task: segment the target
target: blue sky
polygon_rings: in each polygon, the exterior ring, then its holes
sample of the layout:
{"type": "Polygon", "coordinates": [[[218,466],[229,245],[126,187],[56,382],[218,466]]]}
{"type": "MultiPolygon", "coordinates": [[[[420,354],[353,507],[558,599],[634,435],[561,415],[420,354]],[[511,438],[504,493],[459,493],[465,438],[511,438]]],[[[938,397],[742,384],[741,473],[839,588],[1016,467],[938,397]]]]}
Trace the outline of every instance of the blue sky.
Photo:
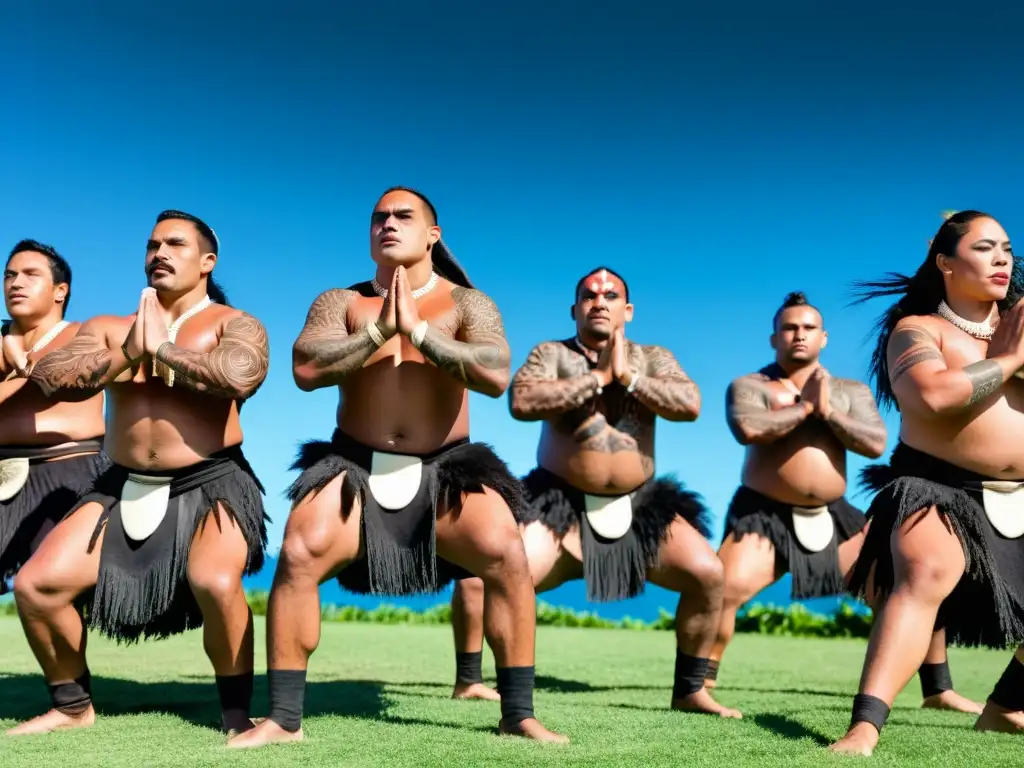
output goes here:
{"type": "MultiPolygon", "coordinates": [[[[310,303],[321,290],[369,278],[368,215],[380,191],[395,183],[420,187],[435,201],[446,240],[477,282],[502,308],[517,366],[535,343],[571,333],[568,309],[575,280],[595,264],[608,264],[626,276],[637,310],[628,337],[669,347],[703,391],[705,408],[696,424],[662,425],[657,435],[658,471],[678,473],[721,517],[738,481],[742,452],[724,426],[724,391],[730,379],[769,362],[770,317],[787,291],[800,289],[823,310],[831,341],[824,362],[835,375],[864,378],[868,324],[884,306],[845,309],[851,280],[917,267],[944,208],[976,207],[994,212],[1012,236],[1024,226],[1018,30],[1024,13],[931,3],[926,10],[829,9],[827,18],[807,3],[685,11],[604,3],[518,2],[514,11],[470,4],[394,2],[342,10],[335,3],[247,4],[245,13],[187,0],[167,7],[104,3],[104,14],[73,3],[3,4],[0,118],[0,245],[28,236],[52,243],[70,259],[76,272],[71,317],[132,312],[143,284],[144,245],[157,212],[170,206],[195,212],[215,227],[223,244],[217,274],[235,304],[260,317],[270,332],[272,359],[268,382],[244,410],[245,449],[268,489],[272,548],[278,548],[287,511],[282,492],[293,476],[286,469],[300,440],[330,435],[336,394],[303,394],[292,383],[289,352],[310,303]]],[[[513,422],[505,402],[472,396],[472,437],[492,443],[517,473],[532,468],[539,425],[513,422]]],[[[890,450],[898,426],[890,414],[890,450]]]]}

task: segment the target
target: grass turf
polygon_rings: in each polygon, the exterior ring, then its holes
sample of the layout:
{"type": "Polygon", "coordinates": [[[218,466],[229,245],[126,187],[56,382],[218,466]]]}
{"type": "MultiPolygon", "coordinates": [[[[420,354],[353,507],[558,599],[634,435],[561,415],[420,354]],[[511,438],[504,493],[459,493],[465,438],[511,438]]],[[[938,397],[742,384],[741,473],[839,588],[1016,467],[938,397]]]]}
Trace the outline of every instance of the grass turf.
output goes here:
{"type": "MultiPolygon", "coordinates": [[[[816,766],[833,764],[979,766],[1024,765],[1024,741],[1020,737],[972,731],[974,716],[921,710],[916,677],[898,699],[876,756],[867,760],[829,754],[823,747],[844,733],[864,654],[864,641],[738,635],[723,665],[717,698],[744,711],[742,722],[668,711],[674,660],[673,633],[541,627],[538,632],[538,682],[535,704],[543,723],[573,739],[568,747],[543,746],[492,734],[499,716],[498,703],[450,701],[454,666],[450,627],[325,622],[320,647],[312,660],[306,697],[305,742],[242,752],[227,751],[215,726],[219,715],[211,671],[203,652],[200,632],[129,648],[119,647],[94,635],[90,637],[89,654],[99,718],[93,729],[14,739],[0,736],[0,765],[9,768],[67,763],[77,766],[341,766],[536,766],[559,765],[816,766]]],[[[2,618],[0,628],[0,725],[6,728],[49,707],[46,690],[15,618],[2,618]]],[[[1010,652],[950,649],[950,662],[958,691],[982,702],[1009,659],[1010,652]]],[[[257,676],[253,715],[267,713],[265,677],[257,676]]],[[[257,671],[265,670],[263,619],[257,619],[257,671]]],[[[493,682],[493,659],[485,651],[485,675],[493,682]]]]}

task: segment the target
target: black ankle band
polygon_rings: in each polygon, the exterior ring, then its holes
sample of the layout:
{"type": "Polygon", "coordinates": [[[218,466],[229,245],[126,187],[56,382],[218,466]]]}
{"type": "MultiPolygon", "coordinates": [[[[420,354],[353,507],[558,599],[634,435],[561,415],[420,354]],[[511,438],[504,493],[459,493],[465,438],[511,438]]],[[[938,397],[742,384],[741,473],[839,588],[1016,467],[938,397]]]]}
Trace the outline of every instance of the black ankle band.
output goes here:
{"type": "Polygon", "coordinates": [[[306,678],[306,670],[268,670],[267,674],[270,700],[270,710],[268,717],[285,730],[295,733],[300,729],[304,703],[304,694],[306,678]]]}
{"type": "Polygon", "coordinates": [[[87,668],[80,677],[71,682],[56,684],[48,684],[51,699],[53,704],[53,708],[65,714],[74,716],[85,712],[91,705],[91,675],[87,668]]]}
{"type": "Polygon", "coordinates": [[[249,717],[254,680],[254,672],[250,672],[237,675],[225,676],[215,676],[222,713],[222,724],[237,722],[249,717]]]}
{"type": "Polygon", "coordinates": [[[880,732],[886,723],[891,709],[885,702],[878,698],[867,694],[857,694],[854,699],[851,726],[861,722],[866,722],[871,724],[880,732]]]}
{"type": "Polygon", "coordinates": [[[923,699],[954,689],[948,662],[942,662],[937,664],[922,664],[919,670],[919,676],[923,699]]]}
{"type": "Polygon", "coordinates": [[[501,697],[501,712],[503,725],[507,727],[518,725],[521,721],[535,717],[533,706],[533,694],[535,679],[535,666],[527,667],[500,667],[496,668],[497,684],[497,689],[501,697]]]}
{"type": "Polygon", "coordinates": [[[720,660],[708,660],[708,669],[704,680],[711,681],[716,681],[718,674],[720,664],[720,660]]]}
{"type": "Polygon", "coordinates": [[[457,679],[458,683],[468,684],[483,683],[482,668],[482,651],[478,652],[456,653],[457,679]]]}
{"type": "Polygon", "coordinates": [[[1024,665],[1014,657],[1004,671],[989,697],[989,700],[1001,707],[1013,711],[1024,711],[1024,665]]]}
{"type": "Polygon", "coordinates": [[[684,698],[703,689],[709,666],[709,659],[690,656],[677,649],[674,682],[672,698],[676,700],[684,698]]]}

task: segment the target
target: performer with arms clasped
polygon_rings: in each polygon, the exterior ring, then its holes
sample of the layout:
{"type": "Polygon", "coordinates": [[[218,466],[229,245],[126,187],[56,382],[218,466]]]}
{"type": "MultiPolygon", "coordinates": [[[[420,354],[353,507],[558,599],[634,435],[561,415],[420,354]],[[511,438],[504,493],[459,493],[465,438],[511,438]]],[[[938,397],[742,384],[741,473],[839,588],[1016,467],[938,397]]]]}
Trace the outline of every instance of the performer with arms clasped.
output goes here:
{"type": "Polygon", "coordinates": [[[145,271],[148,281],[135,316],[100,316],[83,323],[69,344],[43,357],[29,376],[53,400],[89,400],[105,389],[109,397],[108,428],[104,447],[112,462],[65,520],[53,530],[15,579],[17,609],[51,691],[53,710],[13,729],[15,735],[89,726],[95,720],[85,653],[86,631],[81,612],[87,605],[88,625],[120,641],[167,636],[203,625],[204,646],[216,673],[224,729],[229,733],[252,727],[248,716],[253,680],[253,624],[240,579],[262,567],[266,536],[262,489],[243,454],[238,409],[261,386],[268,369],[267,335],[257,319],[228,305],[211,275],[219,252],[216,236],[204,222],[186,213],[168,210],[159,215],[146,248],[145,271]]]}
{"type": "Polygon", "coordinates": [[[102,450],[104,427],[102,393],[80,402],[53,402],[26,379],[40,358],[70,342],[80,325],[64,320],[71,296],[71,270],[66,260],[51,247],[29,239],[14,246],[6,263],[4,275],[4,297],[10,320],[3,323],[3,355],[0,359],[0,549],[0,595],[7,591],[8,583],[57,523],[66,515],[97,474],[108,465],[102,450]]]}
{"type": "Polygon", "coordinates": [[[318,584],[336,575],[340,584],[353,591],[397,595],[439,591],[454,578],[477,575],[487,584],[488,636],[496,652],[502,701],[501,731],[543,741],[566,741],[542,726],[533,713],[535,597],[513,512],[522,504],[522,486],[488,446],[469,441],[468,391],[499,398],[508,386],[510,356],[499,311],[492,300],[474,287],[443,245],[434,207],[419,191],[393,187],[379,199],[370,218],[370,252],[377,266],[375,279],[341,290],[327,290],[314,301],[293,351],[295,381],[303,391],[338,386],[341,397],[333,439],[304,444],[294,467],[303,471],[288,492],[293,502],[268,608],[269,717],[255,729],[233,739],[231,746],[248,747],[303,738],[301,723],[307,663],[321,635],[318,584]]]}
{"type": "MultiPolygon", "coordinates": [[[[699,390],[666,348],[627,341],[623,330],[634,314],[626,282],[610,268],[598,267],[578,281],[572,312],[577,334],[565,340],[544,342],[533,349],[511,383],[510,400],[511,415],[522,421],[544,421],[536,468],[524,479],[529,503],[520,518],[533,582],[540,593],[570,580],[584,577],[590,601],[619,600],[641,594],[647,581],[680,593],[676,622],[676,665],[671,707],[680,710],[740,718],[740,713],[716,703],[703,685],[721,609],[723,578],[722,566],[708,543],[708,512],[699,497],[670,476],[655,477],[654,442],[656,418],[674,422],[695,421],[702,405],[699,390]]],[[[479,667],[483,637],[472,630],[482,622],[472,611],[481,609],[471,582],[457,584],[453,604],[458,669],[455,697],[486,697],[479,667]]]]}
{"type": "MultiPolygon", "coordinates": [[[[889,279],[863,284],[864,299],[895,294],[900,299],[882,316],[871,366],[880,403],[897,405],[901,416],[900,440],[888,463],[866,467],[863,478],[877,493],[869,511],[871,523],[850,587],[865,591],[870,581],[889,598],[877,614],[848,734],[831,748],[843,752],[871,755],[894,700],[925,656],[932,626],[944,628],[951,642],[1002,649],[1024,642],[1024,442],[1024,384],[1016,376],[1024,364],[1024,275],[1014,259],[1008,236],[996,220],[978,211],[961,211],[947,219],[934,238],[925,261],[913,276],[892,275],[889,279]]],[[[977,730],[1024,731],[1024,647],[1019,647],[975,722],[977,730]]]]}
{"type": "MultiPolygon", "coordinates": [[[[861,382],[834,377],[820,364],[820,352],[829,342],[821,313],[798,292],[789,294],[774,316],[770,342],[776,354],[776,361],[758,372],[735,379],[727,393],[727,420],[734,437],[747,448],[741,483],[727,513],[724,541],[718,553],[725,565],[726,581],[724,609],[707,685],[713,686],[724,651],[733,636],[737,609],[789,571],[793,575],[792,597],[796,600],[842,594],[864,541],[867,518],[845,500],[847,452],[878,459],[885,451],[887,434],[870,388],[861,382]]],[[[945,635],[940,629],[933,639],[926,662],[919,670],[925,706],[979,713],[982,707],[954,693],[946,656],[945,635]]]]}

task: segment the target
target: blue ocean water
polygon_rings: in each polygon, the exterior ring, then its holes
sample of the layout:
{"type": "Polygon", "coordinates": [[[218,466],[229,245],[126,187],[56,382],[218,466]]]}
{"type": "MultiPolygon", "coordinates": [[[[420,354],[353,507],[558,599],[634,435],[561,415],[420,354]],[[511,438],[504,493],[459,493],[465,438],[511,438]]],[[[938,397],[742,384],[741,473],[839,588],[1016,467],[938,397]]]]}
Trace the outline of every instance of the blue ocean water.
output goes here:
{"type": "MultiPolygon", "coordinates": [[[[644,594],[629,600],[598,604],[587,601],[584,581],[573,581],[540,595],[538,599],[555,606],[570,608],[578,612],[587,611],[609,619],[631,618],[646,621],[657,620],[662,609],[674,615],[678,598],[677,594],[652,585],[648,586],[644,594]]],[[[451,588],[439,594],[404,598],[384,598],[354,594],[343,589],[333,580],[319,587],[322,604],[349,605],[372,609],[384,604],[404,606],[414,610],[422,610],[435,605],[449,603],[451,588]]],[[[791,577],[787,575],[780,581],[758,594],[751,602],[787,606],[794,602],[790,597],[791,577]]],[[[276,558],[267,558],[264,568],[257,574],[244,580],[247,589],[269,591],[276,566],[276,558]]],[[[841,598],[818,598],[798,601],[814,612],[831,616],[842,602],[841,598]]]]}

